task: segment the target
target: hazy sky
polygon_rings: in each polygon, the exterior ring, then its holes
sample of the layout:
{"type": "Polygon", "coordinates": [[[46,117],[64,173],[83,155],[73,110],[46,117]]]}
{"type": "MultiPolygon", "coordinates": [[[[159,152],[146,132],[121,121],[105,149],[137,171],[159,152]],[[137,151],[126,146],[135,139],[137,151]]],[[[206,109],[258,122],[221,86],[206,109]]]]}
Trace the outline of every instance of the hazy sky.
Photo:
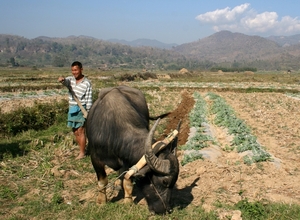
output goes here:
{"type": "Polygon", "coordinates": [[[115,38],[131,41],[141,38],[155,39],[164,43],[172,43],[183,44],[201,39],[221,30],[227,30],[246,34],[263,36],[280,35],[288,36],[300,33],[300,0],[251,0],[247,1],[231,0],[121,0],[52,0],[0,0],[0,34],[9,34],[22,36],[31,39],[39,36],[58,37],[67,37],[71,35],[77,36],[82,35],[89,36],[104,40],[115,38]]]}

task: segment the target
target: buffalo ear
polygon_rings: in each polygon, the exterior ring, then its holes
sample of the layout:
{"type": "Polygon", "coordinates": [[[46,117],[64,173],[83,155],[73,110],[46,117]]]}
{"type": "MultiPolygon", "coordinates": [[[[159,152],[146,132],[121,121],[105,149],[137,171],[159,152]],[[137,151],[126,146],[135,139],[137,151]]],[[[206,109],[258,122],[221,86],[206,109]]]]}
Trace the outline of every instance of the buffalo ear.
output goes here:
{"type": "Polygon", "coordinates": [[[176,157],[177,153],[177,148],[178,142],[178,138],[177,136],[173,142],[172,142],[171,147],[171,151],[176,157]]]}

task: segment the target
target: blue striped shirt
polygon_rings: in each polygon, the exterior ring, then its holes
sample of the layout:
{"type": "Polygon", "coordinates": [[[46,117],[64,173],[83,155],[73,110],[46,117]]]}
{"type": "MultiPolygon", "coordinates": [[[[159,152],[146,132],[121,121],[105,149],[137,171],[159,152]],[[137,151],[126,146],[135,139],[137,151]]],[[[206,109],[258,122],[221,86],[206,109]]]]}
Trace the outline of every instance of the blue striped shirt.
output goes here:
{"type": "MultiPolygon", "coordinates": [[[[86,105],[86,110],[89,111],[92,105],[92,86],[90,81],[85,77],[84,77],[82,81],[77,84],[76,85],[76,80],[74,76],[70,76],[66,77],[63,83],[64,85],[68,87],[70,84],[72,88],[77,97],[82,105],[86,105]]],[[[69,93],[69,105],[77,105],[77,103],[70,92],[69,93]]]]}

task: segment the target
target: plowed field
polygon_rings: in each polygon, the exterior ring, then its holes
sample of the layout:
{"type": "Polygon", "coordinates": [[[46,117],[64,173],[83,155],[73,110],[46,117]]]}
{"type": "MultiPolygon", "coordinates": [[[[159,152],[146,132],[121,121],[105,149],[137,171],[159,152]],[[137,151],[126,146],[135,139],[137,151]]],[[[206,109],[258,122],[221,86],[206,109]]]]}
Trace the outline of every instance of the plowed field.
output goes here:
{"type": "MultiPolygon", "coordinates": [[[[216,209],[215,203],[219,202],[229,204],[234,204],[245,198],[251,201],[258,201],[267,200],[275,202],[292,203],[300,204],[300,171],[299,167],[300,161],[300,100],[282,93],[249,93],[227,92],[214,92],[225,99],[228,104],[233,108],[237,116],[249,126],[260,144],[265,147],[266,151],[271,154],[274,160],[246,165],[243,161],[243,155],[233,150],[226,150],[226,146],[230,145],[230,137],[225,128],[215,125],[212,113],[208,118],[213,136],[219,144],[217,149],[213,151],[211,157],[189,163],[180,167],[180,173],[172,199],[175,207],[186,207],[192,204],[201,206],[208,210],[216,209]]],[[[195,103],[193,93],[198,89],[184,88],[172,91],[162,87],[158,92],[149,91],[145,92],[154,99],[148,104],[152,115],[165,112],[166,106],[170,106],[171,113],[165,121],[165,134],[177,127],[178,120],[183,120],[179,136],[179,145],[184,145],[190,136],[189,115],[195,103]]],[[[65,203],[71,202],[74,197],[78,196],[83,201],[95,201],[96,180],[95,175],[92,171],[83,175],[78,173],[75,166],[64,169],[61,165],[71,157],[77,154],[77,147],[73,146],[70,150],[54,148],[53,157],[49,163],[54,167],[51,171],[53,175],[63,179],[65,188],[63,195],[65,203]],[[82,191],[83,186],[94,185],[93,189],[82,191]]],[[[44,188],[40,189],[33,187],[26,196],[26,200],[43,192],[44,188]]],[[[17,100],[5,103],[5,112],[15,108],[21,103],[17,100]]],[[[5,183],[15,182],[13,176],[5,178],[5,183]]],[[[34,169],[39,165],[32,160],[32,164],[25,165],[34,169]]],[[[181,161],[184,153],[179,147],[178,157],[181,161]]],[[[33,101],[23,101],[22,105],[31,105],[33,101]]],[[[110,198],[112,201],[116,200],[116,194],[112,193],[110,198]]],[[[200,94],[204,97],[207,91],[199,90],[200,94]]],[[[220,217],[227,215],[219,209],[220,217]]],[[[17,210],[10,210],[11,214],[19,211],[17,210]]],[[[10,165],[6,161],[3,165],[10,165]]],[[[47,101],[46,97],[41,101],[47,101]]],[[[209,99],[206,105],[210,105],[209,99]]],[[[143,200],[138,203],[144,204],[143,200]]]]}

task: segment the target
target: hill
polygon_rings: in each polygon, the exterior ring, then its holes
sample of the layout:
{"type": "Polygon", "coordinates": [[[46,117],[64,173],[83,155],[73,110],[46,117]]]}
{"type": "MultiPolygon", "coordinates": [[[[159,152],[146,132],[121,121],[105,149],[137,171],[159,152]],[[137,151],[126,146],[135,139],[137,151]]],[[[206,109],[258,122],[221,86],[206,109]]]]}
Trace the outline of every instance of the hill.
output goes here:
{"type": "MultiPolygon", "coordinates": [[[[22,66],[38,66],[51,65],[60,67],[62,66],[69,65],[73,60],[81,60],[85,65],[102,68],[103,66],[111,68],[118,67],[149,69],[154,67],[157,68],[167,68],[175,63],[179,61],[180,65],[185,65],[185,58],[176,52],[158,48],[150,47],[133,47],[85,36],[70,36],[66,38],[51,38],[43,36],[30,40],[19,36],[7,35],[2,34],[0,37],[0,65],[5,66],[9,64],[22,66]]],[[[176,66],[175,68],[180,68],[176,66]]]]}
{"type": "Polygon", "coordinates": [[[252,61],[258,59],[268,59],[279,53],[282,48],[274,42],[261,37],[255,36],[250,36],[239,33],[234,33],[227,31],[222,31],[202,39],[196,42],[189,43],[181,45],[176,47],[175,50],[187,56],[202,59],[212,60],[216,62],[234,61],[235,60],[241,61],[243,60],[248,61],[252,61]]]}
{"type": "Polygon", "coordinates": [[[245,64],[257,67],[257,68],[276,69],[299,69],[299,65],[296,63],[300,55],[299,44],[283,47],[272,40],[257,36],[251,36],[239,33],[233,33],[229,31],[220,31],[208,37],[189,43],[180,45],[174,48],[175,51],[191,59],[204,60],[219,63],[229,63],[238,65],[245,64]]]}
{"type": "Polygon", "coordinates": [[[296,34],[298,35],[286,36],[270,36],[265,39],[267,39],[271,40],[277,43],[281,46],[289,46],[296,45],[300,43],[300,34],[296,34]]]}
{"type": "Polygon", "coordinates": [[[143,47],[145,46],[158,48],[165,49],[171,49],[173,47],[177,46],[177,44],[168,44],[160,42],[161,41],[146,39],[138,39],[133,41],[129,41],[116,39],[109,39],[108,41],[110,42],[124,44],[122,45],[127,45],[135,47],[143,47]]]}

